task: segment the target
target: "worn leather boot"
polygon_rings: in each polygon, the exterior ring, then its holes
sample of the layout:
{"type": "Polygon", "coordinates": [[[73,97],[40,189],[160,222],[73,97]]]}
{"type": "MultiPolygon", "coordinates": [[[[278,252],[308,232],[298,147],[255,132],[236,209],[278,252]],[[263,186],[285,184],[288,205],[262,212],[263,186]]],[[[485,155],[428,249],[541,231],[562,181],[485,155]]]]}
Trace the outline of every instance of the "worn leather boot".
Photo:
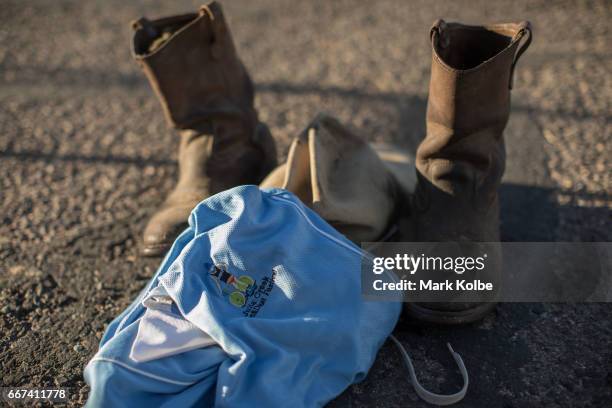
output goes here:
{"type": "MultiPolygon", "coordinates": [[[[471,26],[439,20],[431,28],[431,38],[433,53],[427,115],[427,134],[418,148],[416,157],[417,187],[412,202],[416,242],[495,242],[494,246],[461,245],[465,256],[482,256],[480,247],[487,251],[486,277],[498,282],[501,272],[501,253],[499,227],[498,189],[505,167],[505,152],[503,134],[510,112],[510,93],[516,61],[531,43],[531,28],[528,22],[482,26],[471,26]]],[[[426,303],[407,303],[405,310],[409,315],[423,321],[435,323],[466,323],[480,319],[495,306],[494,295],[486,301],[463,301],[460,292],[452,302],[426,303]]]]}
{"type": "Polygon", "coordinates": [[[267,127],[259,121],[254,106],[254,86],[244,66],[238,57],[220,5],[214,1],[195,13],[153,20],[142,18],[134,22],[133,53],[159,99],[169,125],[178,130],[181,139],[179,151],[179,179],[177,185],[145,228],[143,243],[143,254],[149,256],[162,255],[168,250],[175,238],[185,228],[190,211],[202,200],[210,195],[238,185],[259,183],[276,165],[275,145],[267,127]]]}

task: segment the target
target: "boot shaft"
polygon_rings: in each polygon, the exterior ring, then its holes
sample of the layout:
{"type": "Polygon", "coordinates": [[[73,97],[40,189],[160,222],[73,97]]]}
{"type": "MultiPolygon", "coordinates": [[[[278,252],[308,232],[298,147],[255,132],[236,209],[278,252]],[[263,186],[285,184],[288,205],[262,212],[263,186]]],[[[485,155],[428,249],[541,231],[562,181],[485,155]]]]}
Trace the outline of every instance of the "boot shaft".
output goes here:
{"type": "Polygon", "coordinates": [[[416,161],[418,183],[413,205],[417,213],[417,240],[432,241],[460,240],[499,241],[498,206],[498,189],[505,167],[505,151],[503,133],[510,114],[510,92],[514,67],[517,60],[528,46],[531,39],[530,23],[504,24],[485,26],[469,26],[457,23],[445,23],[439,19],[431,29],[432,64],[427,116],[427,135],[417,150],[416,161]]]}
{"type": "Polygon", "coordinates": [[[202,6],[198,12],[153,20],[142,18],[134,22],[133,56],[148,78],[161,103],[168,123],[175,128],[184,129],[194,129],[202,122],[212,118],[223,117],[228,118],[239,117],[251,127],[256,123],[256,115],[253,107],[254,91],[252,82],[245,68],[237,55],[231,34],[219,3],[213,2],[207,6],[202,6]]]}
{"type": "Polygon", "coordinates": [[[422,176],[445,193],[454,196],[472,194],[475,190],[472,185],[476,181],[478,188],[494,193],[504,171],[505,156],[503,132],[508,120],[510,111],[510,91],[514,66],[517,59],[527,46],[531,38],[529,24],[525,23],[484,26],[469,26],[457,23],[446,23],[439,19],[431,29],[432,55],[432,65],[427,114],[427,134],[417,151],[417,168],[422,176]],[[525,33],[529,33],[528,40],[517,54],[518,46],[525,33]]]}
{"type": "Polygon", "coordinates": [[[265,125],[259,122],[254,107],[254,87],[246,69],[237,54],[232,37],[221,7],[218,3],[213,2],[200,8],[198,12],[151,20],[141,18],[133,23],[133,56],[147,77],[161,104],[168,123],[179,131],[181,141],[179,151],[179,189],[188,186],[192,189],[216,192],[242,184],[258,183],[276,162],[274,142],[265,125]]]}
{"type": "Polygon", "coordinates": [[[435,131],[436,126],[454,130],[454,137],[458,138],[487,127],[503,129],[507,122],[510,110],[510,91],[515,63],[530,41],[531,36],[517,55],[517,49],[521,40],[530,29],[528,22],[477,26],[470,26],[457,23],[447,23],[439,19],[433,26],[430,33],[432,48],[432,64],[427,117],[427,124],[435,131]]]}

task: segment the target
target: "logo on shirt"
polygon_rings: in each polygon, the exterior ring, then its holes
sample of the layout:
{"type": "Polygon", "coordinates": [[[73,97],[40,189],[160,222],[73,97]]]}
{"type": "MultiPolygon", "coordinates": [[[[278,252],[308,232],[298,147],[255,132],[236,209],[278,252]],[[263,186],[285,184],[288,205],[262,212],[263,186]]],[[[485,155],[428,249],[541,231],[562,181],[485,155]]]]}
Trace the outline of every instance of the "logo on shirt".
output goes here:
{"type": "Polygon", "coordinates": [[[220,292],[228,297],[230,304],[239,308],[243,307],[257,285],[255,280],[251,277],[247,275],[243,275],[238,277],[227,271],[226,265],[222,264],[218,265],[214,265],[210,268],[209,272],[216,284],[220,292]]]}
{"type": "Polygon", "coordinates": [[[242,309],[243,313],[246,317],[254,317],[265,303],[269,294],[273,288],[276,272],[272,272],[271,276],[265,276],[259,283],[249,275],[236,276],[230,273],[224,263],[210,266],[209,272],[221,294],[228,298],[229,303],[237,308],[242,309]]]}

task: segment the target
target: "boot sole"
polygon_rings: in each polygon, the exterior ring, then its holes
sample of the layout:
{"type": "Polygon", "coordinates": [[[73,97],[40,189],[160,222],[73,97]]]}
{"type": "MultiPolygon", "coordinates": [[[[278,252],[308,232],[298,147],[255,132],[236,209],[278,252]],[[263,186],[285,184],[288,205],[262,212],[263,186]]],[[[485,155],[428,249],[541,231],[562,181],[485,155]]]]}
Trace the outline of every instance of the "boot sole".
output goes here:
{"type": "Polygon", "coordinates": [[[476,307],[459,311],[446,311],[429,309],[413,303],[406,304],[403,309],[405,315],[422,322],[427,323],[447,325],[458,325],[472,323],[482,319],[496,307],[497,303],[493,302],[484,303],[476,307]]]}

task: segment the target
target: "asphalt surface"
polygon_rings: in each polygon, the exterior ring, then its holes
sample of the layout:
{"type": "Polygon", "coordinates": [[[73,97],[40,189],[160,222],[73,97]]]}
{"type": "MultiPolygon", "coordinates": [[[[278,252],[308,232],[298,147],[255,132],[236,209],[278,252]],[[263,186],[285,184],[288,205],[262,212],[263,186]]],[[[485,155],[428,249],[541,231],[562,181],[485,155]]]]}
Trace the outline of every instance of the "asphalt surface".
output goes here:
{"type": "MultiPolygon", "coordinates": [[[[166,127],[158,103],[129,55],[129,21],[144,14],[153,17],[195,10],[198,2],[40,1],[4,0],[0,8],[0,380],[1,386],[69,386],[72,406],[83,405],[89,391],[82,378],[82,368],[95,351],[106,324],[126,306],[153,273],[159,261],[139,257],[138,247],[144,223],[174,184],[177,138],[166,127]]],[[[605,1],[557,2],[543,1],[494,2],[485,0],[444,2],[412,1],[347,2],[226,1],[224,6],[240,53],[257,85],[257,108],[278,142],[280,159],[285,157],[290,140],[318,111],[330,112],[371,140],[393,142],[413,151],[423,135],[430,60],[428,27],[437,17],[474,23],[529,19],[534,25],[534,43],[517,66],[512,115],[506,134],[508,162],[502,189],[502,238],[511,241],[612,241],[612,195],[610,103],[612,92],[610,26],[612,4],[605,1]]],[[[411,351],[421,383],[437,391],[452,392],[462,381],[444,344],[449,340],[462,355],[471,375],[470,391],[460,407],[610,406],[612,399],[612,304],[503,304],[481,323],[461,328],[422,327],[405,320],[395,334],[411,351]]],[[[425,407],[413,390],[397,350],[387,342],[365,382],[352,386],[331,405],[338,407],[425,407]]]]}

